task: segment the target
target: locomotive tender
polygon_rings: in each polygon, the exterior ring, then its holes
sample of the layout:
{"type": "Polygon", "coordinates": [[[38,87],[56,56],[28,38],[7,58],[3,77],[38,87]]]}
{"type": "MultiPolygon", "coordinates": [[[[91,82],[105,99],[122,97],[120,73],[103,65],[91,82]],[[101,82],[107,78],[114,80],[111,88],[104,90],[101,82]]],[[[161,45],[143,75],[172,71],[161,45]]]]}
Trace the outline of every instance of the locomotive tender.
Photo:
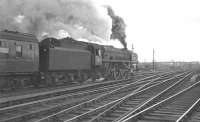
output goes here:
{"type": "Polygon", "coordinates": [[[115,48],[111,46],[100,45],[91,43],[77,41],[73,39],[68,37],[63,39],[47,38],[39,42],[37,38],[31,34],[27,34],[5,30],[7,31],[0,31],[0,89],[15,88],[28,86],[49,85],[61,84],[65,83],[69,84],[75,82],[81,82],[86,81],[89,79],[98,79],[102,77],[117,79],[124,77],[127,71],[134,67],[137,63],[137,54],[131,52],[127,50],[115,48]]]}

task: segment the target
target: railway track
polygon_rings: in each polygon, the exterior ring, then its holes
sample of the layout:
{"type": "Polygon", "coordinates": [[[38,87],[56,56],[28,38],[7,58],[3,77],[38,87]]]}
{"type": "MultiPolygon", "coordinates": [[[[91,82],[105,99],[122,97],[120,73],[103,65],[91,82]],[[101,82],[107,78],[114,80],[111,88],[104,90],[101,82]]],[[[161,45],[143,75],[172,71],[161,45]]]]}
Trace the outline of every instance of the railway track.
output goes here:
{"type": "Polygon", "coordinates": [[[175,122],[199,122],[200,120],[200,98],[192,105],[191,106],[187,111],[185,111],[184,115],[183,113],[181,117],[179,117],[179,119],[175,122]]]}
{"type": "MultiPolygon", "coordinates": [[[[99,95],[114,89],[123,85],[125,84],[122,81],[120,85],[115,83],[116,84],[111,83],[109,86],[103,87],[103,86],[97,89],[92,90],[91,87],[91,86],[86,90],[82,92],[79,91],[84,89],[80,88],[78,93],[78,91],[75,93],[66,95],[66,93],[60,94],[56,94],[59,96],[50,97],[46,97],[48,98],[38,100],[34,100],[30,102],[26,102],[22,104],[18,104],[13,106],[2,107],[0,110],[0,113],[4,113],[2,114],[0,114],[0,121],[11,121],[16,122],[17,120],[17,118],[22,118],[26,116],[27,117],[30,115],[35,114],[35,116],[42,113],[49,112],[49,110],[53,109],[55,113],[55,111],[58,111],[63,108],[61,107],[67,108],[69,107],[85,101],[93,98],[99,95]],[[32,107],[35,110],[31,110],[32,107]],[[26,111],[32,111],[31,113],[26,111]],[[48,107],[45,105],[49,105],[48,107]],[[37,109],[39,108],[40,110],[37,109]],[[42,110],[40,109],[43,108],[42,110]],[[22,114],[25,113],[27,114],[22,114]]],[[[154,74],[153,76],[147,77],[143,79],[136,81],[138,82],[145,83],[141,81],[143,81],[157,77],[154,74]]],[[[132,84],[134,83],[132,82],[131,82],[132,84]]],[[[127,81],[126,84],[128,83],[127,81]]]]}
{"type": "MultiPolygon", "coordinates": [[[[74,88],[68,88],[70,87],[58,89],[52,89],[49,91],[43,91],[45,92],[39,91],[42,92],[38,94],[36,93],[31,93],[23,95],[18,95],[13,98],[14,97],[9,97],[9,95],[5,96],[4,94],[4,97],[5,99],[0,98],[1,99],[0,104],[0,108],[7,107],[11,106],[28,102],[44,99],[50,98],[58,96],[63,95],[74,93],[79,93],[81,91],[90,91],[100,89],[107,87],[124,86],[122,85],[128,84],[133,82],[133,80],[129,79],[124,80],[110,81],[109,81],[105,83],[99,83],[83,85],[84,86],[78,86],[74,88]],[[10,98],[12,99],[9,99],[10,98]]],[[[150,76],[149,78],[154,77],[156,77],[156,75],[153,75],[152,77],[152,73],[144,73],[146,74],[141,75],[143,74],[136,75],[134,76],[134,80],[136,81],[140,79],[142,80],[142,79],[146,80],[143,78],[150,76]]],[[[48,88],[47,90],[49,90],[48,88]]]]}
{"type": "Polygon", "coordinates": [[[185,113],[175,122],[199,122],[200,120],[200,97],[185,113]]]}
{"type": "Polygon", "coordinates": [[[146,88],[142,90],[137,92],[133,92],[133,93],[121,98],[120,100],[116,100],[115,102],[111,102],[103,106],[96,108],[98,109],[90,110],[90,111],[74,117],[70,119],[65,121],[66,122],[106,122],[115,121],[119,120],[119,118],[124,116],[130,112],[131,110],[135,110],[140,106],[142,105],[148,100],[165,89],[165,88],[169,87],[179,79],[180,79],[179,82],[181,82],[185,79],[189,77],[189,75],[187,75],[181,79],[180,74],[179,76],[164,80],[164,81],[146,88]]]}
{"type": "MultiPolygon", "coordinates": [[[[172,96],[171,96],[152,106],[147,108],[140,112],[135,114],[128,118],[122,121],[123,122],[180,122],[187,121],[187,120],[183,118],[187,118],[186,115],[190,115],[189,114],[194,107],[195,106],[196,106],[199,101],[200,95],[200,81],[197,82],[191,86],[183,90],[172,96]]],[[[198,118],[197,118],[193,116],[193,117],[188,120],[190,122],[199,122],[198,118]]]]}
{"type": "MultiPolygon", "coordinates": [[[[87,86],[88,84],[93,85],[100,84],[98,83],[102,84],[104,83],[106,84],[114,81],[118,82],[119,81],[123,79],[121,79],[119,80],[112,80],[108,81],[108,80],[99,81],[99,80],[83,82],[83,83],[66,84],[60,84],[52,86],[48,86],[48,87],[46,86],[34,88],[35,87],[25,87],[21,89],[17,89],[5,91],[1,91],[0,89],[0,98],[4,97],[20,95],[21,94],[28,94],[37,93],[38,91],[43,92],[51,90],[60,89],[76,87],[83,86],[87,86]]],[[[145,78],[143,77],[153,75],[160,74],[163,72],[133,72],[135,73],[130,73],[128,74],[128,78],[126,79],[132,79],[136,80],[140,78],[145,78]]]]}
{"type": "Polygon", "coordinates": [[[173,95],[186,88],[194,84],[195,82],[196,84],[196,78],[195,80],[193,76],[196,76],[191,74],[195,74],[193,73],[190,74],[192,75],[189,75],[180,80],[174,84],[158,94],[150,99],[150,100],[147,101],[139,107],[138,108],[131,111],[127,113],[126,114],[126,115],[121,118],[117,120],[117,119],[115,120],[119,122],[123,120],[140,111],[145,108],[146,108],[154,104],[171,96],[172,95],[173,95]]]}
{"type": "Polygon", "coordinates": [[[46,117],[41,117],[41,119],[33,119],[34,122],[52,121],[52,122],[56,121],[54,122],[60,121],[64,119],[69,119],[79,115],[83,113],[81,112],[87,112],[88,110],[92,110],[97,108],[101,106],[111,102],[114,101],[113,103],[119,99],[120,98],[134,91],[136,92],[137,91],[141,90],[146,87],[161,82],[160,80],[164,80],[168,78],[169,77],[163,76],[160,77],[155,79],[153,79],[150,83],[148,80],[144,82],[139,82],[138,84],[134,83],[130,85],[128,85],[113,91],[102,95],[98,97],[85,102],[79,104],[75,106],[68,108],[46,117]],[[83,110],[84,109],[86,110],[83,110]]]}
{"type": "MultiPolygon", "coordinates": [[[[18,122],[25,121],[25,122],[38,120],[38,118],[41,114],[43,118],[44,117],[50,115],[59,111],[61,111],[77,104],[80,103],[88,101],[88,100],[96,97],[97,96],[98,96],[99,91],[94,91],[93,97],[92,95],[92,91],[89,93],[84,94],[84,93],[74,96],[69,97],[63,96],[62,97],[60,96],[57,98],[51,98],[40,100],[14,106],[6,107],[5,107],[0,110],[1,116],[2,114],[0,121],[3,122],[18,122]],[[90,96],[86,97],[86,94],[90,96]],[[77,98],[76,99],[76,100],[73,99],[77,98]],[[84,100],[81,99],[85,98],[84,99],[84,100]]],[[[135,89],[147,83],[147,80],[154,78],[155,81],[158,81],[158,79],[162,79],[166,77],[167,76],[165,73],[165,75],[155,79],[155,76],[151,76],[142,80],[140,80],[134,83],[129,84],[122,88],[120,88],[114,92],[110,93],[110,94],[119,92],[119,90],[125,90],[125,88],[134,89],[135,87],[135,89]],[[130,88],[130,86],[134,86],[134,88],[130,88]]],[[[106,92],[106,90],[102,88],[102,92],[106,92]]],[[[108,94],[107,96],[103,95],[102,97],[108,97],[108,94]]]]}

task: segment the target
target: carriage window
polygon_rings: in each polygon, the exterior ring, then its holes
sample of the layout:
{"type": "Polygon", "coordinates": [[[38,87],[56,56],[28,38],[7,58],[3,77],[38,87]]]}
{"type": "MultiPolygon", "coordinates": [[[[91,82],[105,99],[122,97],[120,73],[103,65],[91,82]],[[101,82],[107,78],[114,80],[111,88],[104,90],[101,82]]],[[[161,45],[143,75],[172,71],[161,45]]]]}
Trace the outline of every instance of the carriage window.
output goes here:
{"type": "Polygon", "coordinates": [[[22,57],[22,46],[21,45],[17,45],[16,48],[16,57],[22,57]]]}

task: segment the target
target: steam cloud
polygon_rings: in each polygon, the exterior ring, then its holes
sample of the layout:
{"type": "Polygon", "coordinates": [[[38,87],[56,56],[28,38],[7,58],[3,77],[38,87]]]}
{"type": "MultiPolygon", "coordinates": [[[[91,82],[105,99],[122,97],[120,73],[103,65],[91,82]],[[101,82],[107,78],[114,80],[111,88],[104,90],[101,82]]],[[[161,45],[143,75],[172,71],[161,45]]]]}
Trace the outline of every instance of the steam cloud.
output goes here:
{"type": "Polygon", "coordinates": [[[115,14],[113,10],[110,6],[106,6],[107,10],[108,10],[108,14],[112,19],[112,30],[111,39],[117,39],[121,42],[125,49],[127,49],[127,42],[125,41],[126,37],[125,31],[126,27],[124,20],[120,17],[116,15],[115,14]]]}
{"type": "Polygon", "coordinates": [[[107,11],[106,9],[95,4],[90,0],[0,0],[0,29],[2,30],[6,29],[29,33],[36,35],[40,40],[44,35],[48,35],[53,37],[57,37],[59,32],[65,32],[75,39],[80,38],[84,38],[93,41],[105,40],[109,40],[111,34],[112,22],[111,18],[107,15],[107,11]]]}

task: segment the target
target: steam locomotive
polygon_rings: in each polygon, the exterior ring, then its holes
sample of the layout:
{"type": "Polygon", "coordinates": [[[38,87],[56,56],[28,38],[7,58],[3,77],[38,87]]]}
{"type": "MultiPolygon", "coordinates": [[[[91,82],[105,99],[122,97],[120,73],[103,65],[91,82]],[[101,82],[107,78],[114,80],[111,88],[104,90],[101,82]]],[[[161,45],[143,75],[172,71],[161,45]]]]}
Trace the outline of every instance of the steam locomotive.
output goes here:
{"type": "Polygon", "coordinates": [[[70,84],[76,82],[86,82],[90,80],[105,78],[119,79],[125,76],[130,70],[134,70],[138,61],[137,58],[137,54],[133,53],[128,50],[115,48],[111,46],[100,45],[91,43],[77,41],[73,39],[68,37],[63,39],[47,38],[39,42],[37,38],[33,35],[12,31],[6,31],[0,31],[0,89],[13,88],[19,88],[29,86],[51,85],[60,84],[70,84]]]}

